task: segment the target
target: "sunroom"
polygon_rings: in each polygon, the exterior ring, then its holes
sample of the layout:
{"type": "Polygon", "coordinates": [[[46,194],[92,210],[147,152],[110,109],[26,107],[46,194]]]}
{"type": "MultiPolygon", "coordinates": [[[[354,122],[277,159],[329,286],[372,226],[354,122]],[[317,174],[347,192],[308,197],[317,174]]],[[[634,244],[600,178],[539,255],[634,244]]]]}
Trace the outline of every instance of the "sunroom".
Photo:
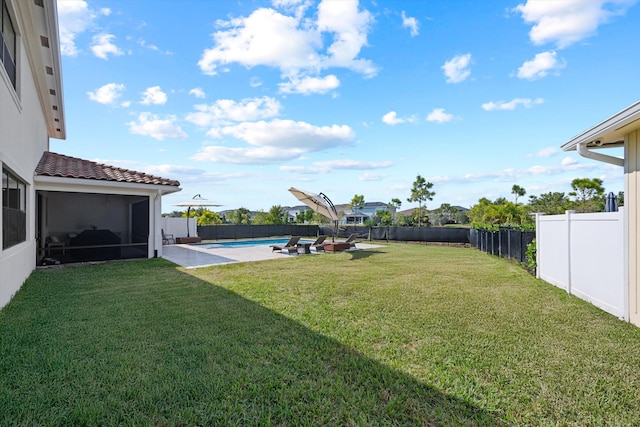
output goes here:
{"type": "Polygon", "coordinates": [[[37,258],[39,265],[121,259],[158,257],[162,255],[162,242],[160,221],[161,213],[161,196],[179,191],[179,181],[166,179],[127,169],[119,168],[49,152],[45,152],[36,170],[35,182],[37,211],[36,216],[37,258]]]}

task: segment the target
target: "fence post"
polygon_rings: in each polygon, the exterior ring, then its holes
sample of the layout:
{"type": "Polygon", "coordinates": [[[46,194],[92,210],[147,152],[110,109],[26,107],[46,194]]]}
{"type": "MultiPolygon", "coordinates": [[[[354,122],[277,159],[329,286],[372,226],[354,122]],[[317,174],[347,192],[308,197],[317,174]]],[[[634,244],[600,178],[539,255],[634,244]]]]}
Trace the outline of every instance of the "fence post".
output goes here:
{"type": "Polygon", "coordinates": [[[566,223],[567,231],[567,257],[568,261],[567,270],[567,292],[572,295],[572,275],[571,266],[572,262],[571,255],[571,248],[572,244],[571,239],[571,227],[572,215],[576,211],[572,210],[565,211],[566,219],[567,225],[566,223]]]}
{"type": "Polygon", "coordinates": [[[536,235],[535,237],[536,241],[536,278],[540,279],[540,259],[541,257],[539,247],[540,249],[540,225],[541,217],[545,214],[537,212],[535,213],[536,235]]]}

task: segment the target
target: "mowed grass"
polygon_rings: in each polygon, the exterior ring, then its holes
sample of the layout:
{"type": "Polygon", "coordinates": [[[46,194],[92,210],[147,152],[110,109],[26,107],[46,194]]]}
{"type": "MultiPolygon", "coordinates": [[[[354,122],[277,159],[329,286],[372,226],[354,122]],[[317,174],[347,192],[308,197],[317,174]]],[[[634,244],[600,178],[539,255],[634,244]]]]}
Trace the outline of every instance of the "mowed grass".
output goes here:
{"type": "Polygon", "coordinates": [[[517,265],[472,249],[387,243],[377,249],[187,270],[160,259],[52,269],[36,271],[0,315],[0,425],[253,425],[257,426],[392,425],[544,425],[609,426],[638,425],[640,418],[640,330],[529,275],[517,265]]]}

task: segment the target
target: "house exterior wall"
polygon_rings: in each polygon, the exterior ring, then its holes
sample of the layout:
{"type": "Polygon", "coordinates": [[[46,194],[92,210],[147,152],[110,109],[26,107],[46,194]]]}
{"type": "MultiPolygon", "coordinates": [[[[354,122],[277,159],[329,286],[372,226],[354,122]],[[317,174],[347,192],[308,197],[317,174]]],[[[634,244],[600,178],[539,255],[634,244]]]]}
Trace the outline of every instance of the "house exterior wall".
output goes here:
{"type": "Polygon", "coordinates": [[[640,241],[640,192],[640,131],[637,130],[625,135],[625,210],[627,217],[627,221],[628,231],[627,235],[628,291],[629,321],[640,327],[640,241]]]}
{"type": "MultiPolygon", "coordinates": [[[[33,178],[35,168],[42,154],[48,147],[48,132],[34,77],[28,62],[22,23],[19,10],[13,8],[14,22],[18,36],[18,50],[16,55],[17,77],[16,90],[11,83],[4,68],[0,65],[0,163],[11,171],[27,184],[26,193],[26,241],[4,250],[0,246],[0,307],[4,306],[21,286],[36,265],[36,243],[35,228],[36,202],[33,178]]],[[[0,225],[2,222],[2,213],[0,209],[0,225]]]]}

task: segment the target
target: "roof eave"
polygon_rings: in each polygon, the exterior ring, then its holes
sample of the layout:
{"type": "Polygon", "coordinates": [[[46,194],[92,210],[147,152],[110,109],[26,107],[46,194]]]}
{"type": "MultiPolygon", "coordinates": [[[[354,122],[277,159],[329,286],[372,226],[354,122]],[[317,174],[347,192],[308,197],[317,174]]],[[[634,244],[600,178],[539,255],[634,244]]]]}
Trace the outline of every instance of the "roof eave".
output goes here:
{"type": "Polygon", "coordinates": [[[25,46],[34,77],[45,119],[49,137],[59,139],[66,139],[64,108],[61,57],[58,30],[56,0],[45,0],[42,7],[38,6],[32,1],[19,4],[25,15],[24,24],[26,28],[24,35],[26,41],[25,46]],[[48,46],[44,46],[40,36],[47,38],[48,46]]]}
{"type": "Polygon", "coordinates": [[[33,178],[37,190],[63,191],[86,192],[90,187],[93,192],[97,189],[114,191],[118,194],[130,192],[141,193],[159,192],[163,195],[175,193],[183,190],[178,186],[170,185],[125,182],[119,181],[110,181],[90,179],[37,175],[33,178]]]}
{"type": "Polygon", "coordinates": [[[638,121],[638,128],[640,128],[640,101],[637,102],[624,109],[584,132],[576,136],[561,146],[563,151],[567,151],[576,150],[578,144],[587,144],[595,147],[608,146],[619,146],[621,139],[620,130],[634,122],[638,121]]]}

